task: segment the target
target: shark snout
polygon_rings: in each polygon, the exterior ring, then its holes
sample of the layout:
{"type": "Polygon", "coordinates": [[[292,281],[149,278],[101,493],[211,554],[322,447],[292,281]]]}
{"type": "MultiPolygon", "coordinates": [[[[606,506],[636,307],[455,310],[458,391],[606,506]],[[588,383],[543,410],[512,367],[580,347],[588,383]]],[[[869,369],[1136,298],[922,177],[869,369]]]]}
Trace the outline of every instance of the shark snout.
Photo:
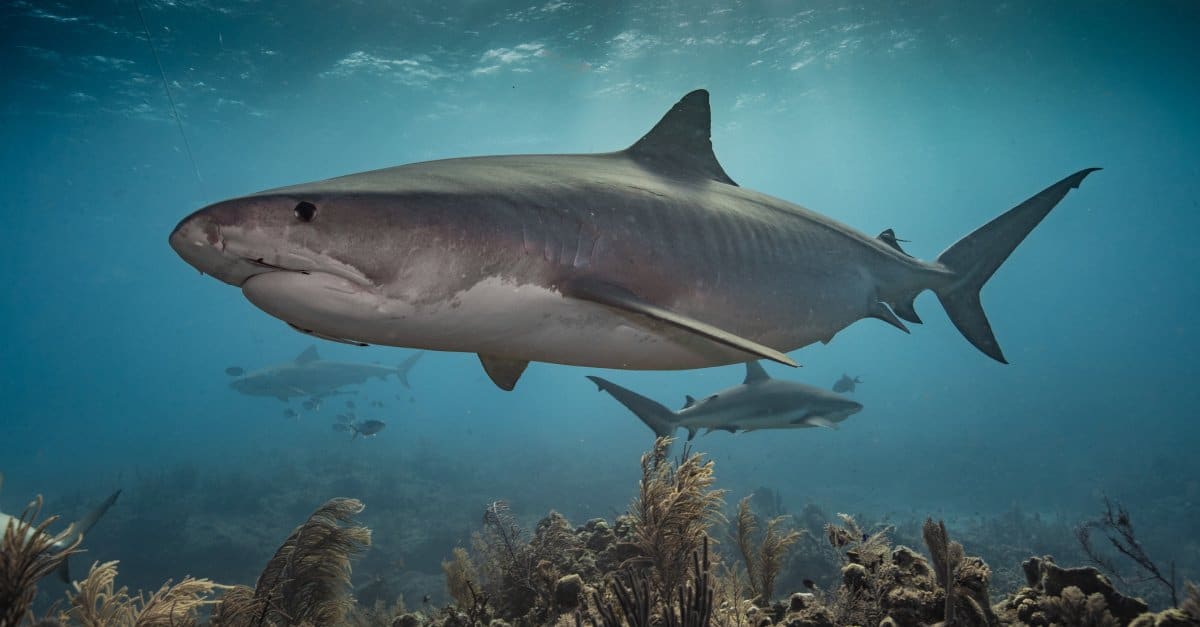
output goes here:
{"type": "Polygon", "coordinates": [[[172,231],[169,238],[170,244],[175,251],[187,260],[187,256],[185,253],[195,247],[216,246],[220,245],[220,230],[218,224],[206,213],[199,211],[182,220],[172,231]]]}
{"type": "Polygon", "coordinates": [[[251,276],[263,272],[263,268],[257,266],[242,257],[228,253],[220,224],[207,210],[201,210],[187,217],[178,224],[169,236],[169,244],[182,259],[202,273],[209,275],[231,285],[240,286],[251,276]]]}

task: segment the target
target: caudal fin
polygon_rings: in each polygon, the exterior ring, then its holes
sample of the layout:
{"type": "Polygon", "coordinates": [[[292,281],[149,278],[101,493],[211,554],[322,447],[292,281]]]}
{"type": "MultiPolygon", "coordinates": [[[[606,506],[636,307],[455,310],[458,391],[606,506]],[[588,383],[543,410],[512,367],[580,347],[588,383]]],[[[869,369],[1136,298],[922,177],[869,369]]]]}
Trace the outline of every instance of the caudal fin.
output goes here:
{"type": "Polygon", "coordinates": [[[934,290],[950,319],[966,339],[985,354],[1002,363],[1007,362],[995,338],[980,301],[980,289],[1025,238],[1071,189],[1077,188],[1086,176],[1101,168],[1088,168],[1066,177],[964,237],[944,251],[936,260],[957,275],[957,280],[934,290]]]}
{"type": "Polygon", "coordinates": [[[607,392],[641,419],[659,437],[669,437],[677,430],[674,421],[675,414],[668,408],[648,398],[599,377],[593,376],[586,377],[596,384],[601,391],[607,392]]]}
{"type": "Polygon", "coordinates": [[[425,351],[418,351],[404,360],[396,369],[396,375],[402,384],[406,389],[410,389],[410,385],[408,379],[408,373],[415,364],[423,355],[425,351]]]}

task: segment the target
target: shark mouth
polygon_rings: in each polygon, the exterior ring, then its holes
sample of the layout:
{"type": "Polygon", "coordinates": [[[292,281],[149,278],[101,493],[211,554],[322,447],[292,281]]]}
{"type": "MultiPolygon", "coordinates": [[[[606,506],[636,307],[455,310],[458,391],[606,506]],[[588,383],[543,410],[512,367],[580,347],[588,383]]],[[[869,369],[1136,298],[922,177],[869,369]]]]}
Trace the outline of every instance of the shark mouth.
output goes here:
{"type": "Polygon", "coordinates": [[[262,268],[274,271],[297,272],[301,274],[308,275],[311,273],[305,270],[295,270],[272,264],[265,262],[262,256],[256,259],[243,257],[244,260],[252,265],[262,268]]]}
{"type": "Polygon", "coordinates": [[[354,340],[336,337],[320,333],[313,330],[304,328],[294,323],[284,320],[289,327],[298,332],[303,334],[308,335],[329,341],[345,344],[361,347],[367,347],[369,344],[354,340]]]}

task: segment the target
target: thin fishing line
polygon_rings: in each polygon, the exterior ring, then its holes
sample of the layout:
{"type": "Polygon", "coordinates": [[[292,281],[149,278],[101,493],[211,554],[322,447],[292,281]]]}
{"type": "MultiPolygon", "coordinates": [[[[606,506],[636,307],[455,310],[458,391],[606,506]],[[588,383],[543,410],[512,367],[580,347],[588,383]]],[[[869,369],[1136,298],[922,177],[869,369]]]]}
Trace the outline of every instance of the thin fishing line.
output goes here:
{"type": "Polygon", "coordinates": [[[158,68],[163,86],[171,108],[172,114],[176,122],[187,155],[197,179],[203,191],[204,182],[202,178],[182,124],[176,103],[171,92],[157,49],[154,43],[140,5],[140,0],[133,0],[140,21],[153,54],[154,59],[158,68]]]}

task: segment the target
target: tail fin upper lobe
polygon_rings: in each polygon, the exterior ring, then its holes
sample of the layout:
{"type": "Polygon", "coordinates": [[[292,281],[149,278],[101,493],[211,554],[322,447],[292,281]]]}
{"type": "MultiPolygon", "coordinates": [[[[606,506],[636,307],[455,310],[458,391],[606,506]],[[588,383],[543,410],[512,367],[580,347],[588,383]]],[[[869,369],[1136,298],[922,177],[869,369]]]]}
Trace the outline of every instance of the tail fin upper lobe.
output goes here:
{"type": "Polygon", "coordinates": [[[597,376],[586,377],[596,384],[601,391],[607,392],[636,415],[660,437],[667,437],[673,434],[677,428],[674,422],[675,414],[668,408],[654,401],[597,376]]]}
{"type": "Polygon", "coordinates": [[[934,291],[957,329],[977,348],[999,362],[1007,362],[995,338],[980,301],[979,290],[1020,243],[1061,200],[1072,189],[1077,188],[1086,176],[1101,168],[1088,168],[1066,177],[964,237],[943,252],[936,261],[954,272],[959,279],[934,291]]]}
{"type": "Polygon", "coordinates": [[[396,369],[396,376],[405,388],[410,388],[408,377],[408,373],[415,364],[423,355],[425,351],[418,351],[404,360],[396,369]]]}

